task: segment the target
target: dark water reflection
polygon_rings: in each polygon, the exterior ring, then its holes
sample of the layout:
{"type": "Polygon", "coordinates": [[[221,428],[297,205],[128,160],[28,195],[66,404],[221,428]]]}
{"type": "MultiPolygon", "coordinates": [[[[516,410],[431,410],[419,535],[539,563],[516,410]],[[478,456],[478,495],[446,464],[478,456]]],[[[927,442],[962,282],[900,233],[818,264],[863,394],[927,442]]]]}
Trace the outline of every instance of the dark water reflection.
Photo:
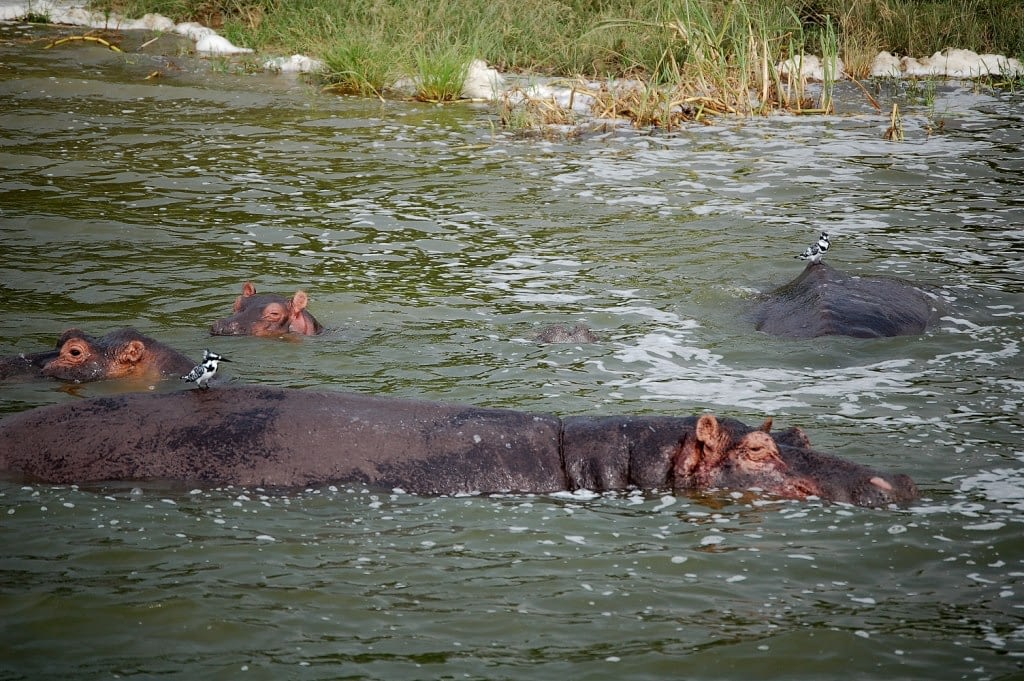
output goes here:
{"type": "MultiPolygon", "coordinates": [[[[941,85],[934,108],[907,109],[907,143],[883,142],[886,121],[849,97],[847,117],[720,123],[663,136],[617,131],[573,141],[520,140],[492,131],[488,109],[326,98],[290,78],[232,74],[177,58],[125,57],[87,46],[41,51],[8,26],[0,50],[0,239],[0,355],[46,348],[70,325],[99,333],[130,324],[196,357],[207,346],[229,355],[235,380],[448,400],[560,413],[719,413],[804,427],[820,447],[916,478],[926,498],[909,511],[875,511],[725,494],[693,499],[646,495],[427,499],[354,488],[300,492],[183,489],[152,484],[134,501],[128,485],[82,489],[0,483],[0,678],[155,676],[277,678],[662,678],[684,674],[693,678],[1008,678],[1021,672],[1024,491],[1021,351],[1024,131],[1021,97],[941,85]],[[754,292],[796,277],[801,265],[792,259],[823,228],[835,236],[832,263],[853,272],[901,275],[935,292],[943,317],[924,337],[863,341],[839,338],[794,342],[754,334],[742,313],[754,292]],[[297,342],[207,337],[208,324],[225,313],[247,279],[268,292],[307,291],[330,334],[297,342]],[[605,337],[595,346],[539,346],[526,340],[542,324],[585,321],[605,337]]],[[[0,410],[6,412],[123,390],[107,383],[62,390],[47,382],[0,385],[0,410]]]]}

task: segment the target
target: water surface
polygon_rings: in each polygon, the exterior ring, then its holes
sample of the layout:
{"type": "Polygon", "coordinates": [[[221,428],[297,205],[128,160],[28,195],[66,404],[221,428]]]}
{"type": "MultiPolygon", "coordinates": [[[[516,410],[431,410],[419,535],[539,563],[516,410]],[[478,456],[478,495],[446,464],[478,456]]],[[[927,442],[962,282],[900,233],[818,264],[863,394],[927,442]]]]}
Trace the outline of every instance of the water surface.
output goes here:
{"type": "MultiPolygon", "coordinates": [[[[119,55],[85,43],[45,51],[27,28],[0,26],[0,239],[0,355],[48,348],[71,325],[97,335],[129,324],[197,358],[206,346],[233,359],[233,381],[452,401],[557,413],[719,414],[804,428],[817,446],[866,464],[911,474],[924,496],[912,509],[870,510],[725,492],[691,498],[660,491],[611,495],[424,497],[344,485],[314,490],[189,489],[151,483],[66,487],[0,482],[0,678],[111,677],[268,678],[766,678],[1009,679],[1024,665],[1024,362],[1021,357],[1024,266],[1024,98],[955,84],[942,85],[932,106],[889,89],[879,93],[886,108],[896,94],[906,116],[907,142],[883,141],[888,120],[845,91],[841,117],[719,121],[669,134],[608,129],[573,139],[524,139],[499,131],[488,107],[427,105],[323,96],[296,78],[243,73],[177,56],[119,55]],[[798,276],[802,264],[792,258],[824,229],[834,236],[829,262],[845,271],[910,278],[936,297],[937,323],[920,338],[787,340],[756,333],[745,316],[755,294],[798,276]],[[207,336],[248,280],[269,293],[305,290],[330,333],[294,342],[207,336]],[[528,336],[554,322],[586,322],[604,337],[596,346],[539,346],[528,336]]],[[[0,385],[0,411],[7,412],[126,390],[113,383],[76,386],[26,382],[0,385]]]]}

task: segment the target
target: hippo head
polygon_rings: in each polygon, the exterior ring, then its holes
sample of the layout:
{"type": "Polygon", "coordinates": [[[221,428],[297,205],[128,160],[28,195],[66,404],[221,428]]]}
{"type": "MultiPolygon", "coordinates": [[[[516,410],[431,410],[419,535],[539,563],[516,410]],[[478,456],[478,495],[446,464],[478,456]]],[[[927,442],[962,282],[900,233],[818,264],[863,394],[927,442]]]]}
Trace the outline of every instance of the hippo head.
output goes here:
{"type": "Polygon", "coordinates": [[[675,464],[676,487],[686,489],[732,488],[737,489],[756,488],[782,497],[802,499],[813,496],[830,501],[846,502],[863,506],[882,506],[892,503],[904,503],[917,499],[917,488],[907,475],[885,475],[874,469],[813,450],[807,437],[800,429],[792,428],[776,436],[772,436],[770,418],[760,429],[752,430],[737,421],[716,419],[712,414],[704,414],[698,421],[694,430],[685,434],[680,442],[675,464]]]}
{"type": "Polygon", "coordinates": [[[534,340],[540,343],[565,344],[573,343],[586,344],[599,342],[599,337],[585,324],[579,323],[570,329],[565,324],[558,324],[547,326],[534,336],[534,340]]]}
{"type": "Polygon", "coordinates": [[[210,331],[212,335],[236,335],[277,336],[289,333],[304,335],[314,335],[322,332],[324,327],[307,311],[308,297],[304,291],[297,291],[291,299],[272,294],[257,295],[255,286],[247,281],[243,287],[242,295],[236,299],[231,317],[214,322],[210,331]]]}
{"type": "Polygon", "coordinates": [[[57,355],[43,366],[40,373],[44,376],[75,382],[88,382],[106,379],[125,378],[135,374],[147,351],[145,338],[133,329],[124,329],[113,341],[111,337],[96,338],[76,328],[70,328],[63,333],[57,342],[57,355]]]}

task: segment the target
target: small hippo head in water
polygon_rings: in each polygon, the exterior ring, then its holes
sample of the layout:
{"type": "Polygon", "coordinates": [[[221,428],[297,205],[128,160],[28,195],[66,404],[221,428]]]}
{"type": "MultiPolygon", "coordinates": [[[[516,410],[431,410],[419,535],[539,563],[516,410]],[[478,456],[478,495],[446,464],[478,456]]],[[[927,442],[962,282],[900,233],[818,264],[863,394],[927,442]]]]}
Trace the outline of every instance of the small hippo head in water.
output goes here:
{"type": "Polygon", "coordinates": [[[56,356],[45,362],[40,371],[40,375],[65,381],[78,382],[88,382],[110,379],[139,378],[154,379],[179,374],[190,369],[194,362],[179,352],[131,328],[125,328],[111,332],[102,337],[90,336],[75,327],[64,332],[58,341],[56,356]]]}
{"type": "Polygon", "coordinates": [[[546,327],[539,332],[534,336],[534,340],[540,343],[557,343],[561,344],[580,343],[595,343],[599,341],[599,337],[585,325],[581,323],[569,328],[563,324],[557,324],[546,327]]]}
{"type": "Polygon", "coordinates": [[[882,506],[892,503],[907,503],[919,497],[916,487],[908,476],[901,474],[891,475],[830,455],[813,450],[807,437],[801,429],[793,428],[774,436],[770,434],[771,418],[759,429],[737,428],[737,422],[723,423],[710,414],[704,414],[699,419],[693,432],[685,434],[679,445],[680,450],[675,460],[675,479],[677,487],[685,489],[707,489],[711,488],[758,489],[787,498],[804,498],[813,497],[865,506],[882,506]]]}
{"type": "Polygon", "coordinates": [[[278,336],[290,333],[305,335],[314,335],[323,332],[321,324],[307,311],[308,297],[304,291],[297,291],[291,299],[275,294],[257,294],[255,286],[247,281],[243,286],[242,295],[236,299],[231,317],[214,322],[210,331],[212,335],[233,335],[278,336]]]}

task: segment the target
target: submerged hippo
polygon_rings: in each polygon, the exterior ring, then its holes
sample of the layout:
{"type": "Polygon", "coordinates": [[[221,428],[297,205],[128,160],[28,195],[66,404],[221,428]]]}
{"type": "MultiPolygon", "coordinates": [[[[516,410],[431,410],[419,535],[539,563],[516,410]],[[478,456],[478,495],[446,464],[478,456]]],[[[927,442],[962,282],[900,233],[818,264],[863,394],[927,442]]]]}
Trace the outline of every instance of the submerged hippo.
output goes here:
{"type": "Polygon", "coordinates": [[[27,379],[40,377],[43,367],[59,355],[59,349],[35,353],[21,353],[17,355],[0,357],[0,380],[23,378],[27,379]]]}
{"type": "Polygon", "coordinates": [[[28,479],[59,483],[159,479],[199,484],[298,487],[348,481],[424,494],[508,491],[545,493],[562,490],[676,489],[684,492],[717,488],[755,489],[789,498],[811,497],[874,506],[912,501],[918,495],[913,482],[905,475],[891,475],[814,450],[799,428],[772,434],[770,421],[757,430],[732,419],[656,416],[556,417],[550,415],[351,394],[259,387],[246,387],[161,394],[134,394],[85,400],[34,409],[0,420],[0,468],[28,479]]]}
{"type": "Polygon", "coordinates": [[[757,329],[771,334],[796,338],[808,338],[829,335],[842,335],[863,338],[871,338],[920,334],[924,332],[933,314],[932,302],[922,291],[909,283],[895,278],[855,276],[842,272],[822,262],[811,262],[796,279],[764,295],[755,310],[754,321],[757,329]]]}
{"type": "Polygon", "coordinates": [[[126,327],[99,337],[92,336],[77,328],[67,329],[58,340],[56,350],[14,356],[0,359],[0,378],[20,377],[48,377],[77,383],[113,379],[133,379],[156,380],[189,372],[195,363],[191,359],[170,347],[142,334],[134,328],[126,327]]]}
{"type": "Polygon", "coordinates": [[[307,311],[308,297],[304,291],[297,291],[291,299],[275,294],[257,294],[255,286],[250,282],[244,283],[241,296],[235,300],[231,317],[214,322],[209,332],[213,335],[235,335],[278,336],[289,333],[304,335],[314,335],[322,333],[324,327],[307,311]]]}
{"type": "Polygon", "coordinates": [[[564,344],[575,343],[586,344],[599,342],[599,337],[585,324],[579,323],[571,328],[563,324],[553,324],[542,329],[532,338],[539,343],[564,344]]]}

